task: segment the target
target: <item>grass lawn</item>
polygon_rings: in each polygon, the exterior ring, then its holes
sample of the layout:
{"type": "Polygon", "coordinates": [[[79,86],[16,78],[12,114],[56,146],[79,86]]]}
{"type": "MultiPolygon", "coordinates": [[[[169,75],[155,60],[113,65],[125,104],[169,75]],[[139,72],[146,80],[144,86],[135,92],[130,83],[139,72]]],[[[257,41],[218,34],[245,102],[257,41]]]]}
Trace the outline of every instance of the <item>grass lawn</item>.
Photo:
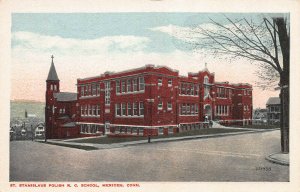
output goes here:
{"type": "MultiPolygon", "coordinates": [[[[185,136],[207,135],[213,134],[222,133],[238,132],[247,131],[247,130],[228,129],[218,128],[217,128],[212,128],[208,129],[204,129],[182,132],[166,136],[162,135],[151,137],[151,139],[160,138],[180,137],[185,136]]],[[[74,141],[70,141],[68,142],[82,143],[86,143],[105,144],[118,143],[125,142],[141,140],[146,140],[149,138],[145,137],[128,137],[124,138],[112,137],[99,137],[97,138],[88,138],[74,141]]]]}

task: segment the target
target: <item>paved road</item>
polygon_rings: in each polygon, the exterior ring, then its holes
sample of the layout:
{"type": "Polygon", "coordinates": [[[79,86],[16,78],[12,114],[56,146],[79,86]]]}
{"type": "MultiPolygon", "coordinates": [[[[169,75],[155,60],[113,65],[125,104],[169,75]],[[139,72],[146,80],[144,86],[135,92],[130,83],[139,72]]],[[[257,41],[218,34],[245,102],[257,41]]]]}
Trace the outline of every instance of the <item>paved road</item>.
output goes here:
{"type": "Polygon", "coordinates": [[[270,163],[264,159],[268,154],[280,151],[279,138],[279,131],[270,131],[272,132],[256,133],[242,135],[213,138],[182,141],[138,145],[129,147],[91,151],[63,147],[28,141],[15,141],[10,143],[10,180],[13,181],[289,181],[289,167],[270,163]]]}

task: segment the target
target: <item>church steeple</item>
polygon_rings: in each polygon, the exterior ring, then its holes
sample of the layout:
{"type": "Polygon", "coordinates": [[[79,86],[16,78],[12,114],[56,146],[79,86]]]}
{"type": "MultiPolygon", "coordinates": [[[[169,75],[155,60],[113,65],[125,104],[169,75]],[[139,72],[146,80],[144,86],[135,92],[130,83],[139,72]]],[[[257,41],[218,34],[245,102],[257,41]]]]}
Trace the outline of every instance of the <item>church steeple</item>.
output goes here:
{"type": "Polygon", "coordinates": [[[51,65],[48,75],[47,81],[59,81],[59,79],[55,68],[53,60],[54,56],[53,55],[51,56],[52,60],[51,65]]]}

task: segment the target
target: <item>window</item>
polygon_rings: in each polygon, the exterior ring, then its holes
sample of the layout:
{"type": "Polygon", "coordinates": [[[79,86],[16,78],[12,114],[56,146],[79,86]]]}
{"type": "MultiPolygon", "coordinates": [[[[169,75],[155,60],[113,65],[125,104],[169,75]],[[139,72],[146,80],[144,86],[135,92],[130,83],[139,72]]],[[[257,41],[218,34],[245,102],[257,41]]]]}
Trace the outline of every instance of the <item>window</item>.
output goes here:
{"type": "Polygon", "coordinates": [[[89,106],[85,105],[85,116],[89,115],[88,114],[88,107],[89,106]]]}
{"type": "Polygon", "coordinates": [[[204,88],[204,98],[208,97],[210,91],[210,87],[207,85],[205,85],[204,88]]]}
{"type": "Polygon", "coordinates": [[[190,85],[189,84],[185,84],[187,85],[186,88],[186,93],[187,95],[191,95],[190,85]]]}
{"type": "Polygon", "coordinates": [[[93,115],[92,114],[92,107],[93,106],[89,105],[89,116],[93,115]]]}
{"type": "Polygon", "coordinates": [[[208,84],[209,83],[209,79],[206,75],[204,78],[204,84],[208,84]]]}
{"type": "Polygon", "coordinates": [[[96,84],[92,84],[92,94],[93,96],[96,95],[96,84]]]}
{"type": "Polygon", "coordinates": [[[195,112],[195,104],[191,104],[191,114],[193,114],[194,116],[195,112]]]}
{"type": "Polygon", "coordinates": [[[87,84],[85,87],[85,96],[89,95],[88,92],[88,88],[89,88],[87,84]]]}
{"type": "Polygon", "coordinates": [[[168,110],[172,110],[172,103],[170,102],[167,103],[167,108],[168,110]]]}
{"type": "Polygon", "coordinates": [[[125,80],[122,80],[121,84],[122,88],[120,89],[122,89],[122,93],[125,93],[126,91],[126,89],[125,80]]]}
{"type": "Polygon", "coordinates": [[[186,104],[181,104],[181,115],[185,115],[186,113],[186,104]]]}
{"type": "Polygon", "coordinates": [[[195,104],[195,114],[198,114],[199,109],[197,104],[195,104]]]}
{"type": "Polygon", "coordinates": [[[139,77],[139,90],[141,91],[145,90],[145,86],[144,77],[139,77]]]}
{"type": "Polygon", "coordinates": [[[121,112],[121,116],[126,116],[126,103],[122,103],[121,105],[122,111],[121,112]]]}
{"type": "Polygon", "coordinates": [[[138,105],[135,101],[133,104],[133,115],[136,116],[138,115],[138,105]]]}
{"type": "Polygon", "coordinates": [[[81,97],[82,96],[84,96],[84,86],[80,86],[81,97]]]}
{"type": "Polygon", "coordinates": [[[50,90],[53,90],[53,85],[50,85],[50,90]]]}
{"type": "Polygon", "coordinates": [[[133,104],[129,103],[127,105],[127,114],[128,116],[132,116],[132,105],[133,104]]]}
{"type": "Polygon", "coordinates": [[[100,116],[100,105],[97,105],[97,107],[96,111],[97,109],[96,114],[98,116],[100,116]]]}
{"type": "Polygon", "coordinates": [[[96,116],[96,106],[94,106],[96,105],[92,106],[93,111],[92,115],[95,116],[96,116]]]}
{"type": "Polygon", "coordinates": [[[96,95],[99,96],[100,94],[100,85],[99,82],[96,86],[97,91],[96,95]]]}
{"type": "Polygon", "coordinates": [[[181,94],[185,95],[186,93],[186,86],[183,82],[181,85],[181,94]]]}
{"type": "Polygon", "coordinates": [[[190,104],[187,104],[186,107],[186,114],[189,115],[191,111],[190,110],[190,104]]]}
{"type": "Polygon", "coordinates": [[[118,80],[116,80],[116,93],[120,93],[120,81],[118,80]]]}
{"type": "Polygon", "coordinates": [[[116,115],[117,116],[121,116],[121,111],[120,104],[115,104],[115,109],[116,113],[115,111],[116,115]]]}
{"type": "Polygon", "coordinates": [[[81,116],[85,115],[84,114],[84,108],[85,107],[81,106],[81,116]]]}
{"type": "Polygon", "coordinates": [[[80,132],[83,133],[84,133],[84,125],[80,125],[80,132]]]}
{"type": "Polygon", "coordinates": [[[158,103],[158,110],[161,110],[163,107],[163,103],[164,102],[160,101],[158,103]]]}
{"type": "Polygon", "coordinates": [[[129,80],[131,79],[127,80],[127,92],[131,92],[132,91],[131,84],[131,80],[129,80]]]}
{"type": "Polygon", "coordinates": [[[137,91],[137,78],[133,79],[133,90],[134,92],[137,91]]]}
{"type": "Polygon", "coordinates": [[[139,104],[139,115],[142,116],[144,115],[144,104],[145,103],[141,102],[139,104]]]}
{"type": "Polygon", "coordinates": [[[196,85],[194,85],[195,93],[195,95],[198,95],[199,93],[199,87],[196,83],[196,85]]]}
{"type": "Polygon", "coordinates": [[[172,79],[168,79],[168,87],[171,87],[172,85],[172,79]]]}
{"type": "Polygon", "coordinates": [[[108,105],[110,104],[110,81],[106,81],[105,84],[105,104],[108,105]]]}
{"type": "Polygon", "coordinates": [[[54,91],[58,90],[57,89],[57,86],[55,84],[54,86],[54,91]]]}
{"type": "Polygon", "coordinates": [[[194,87],[195,86],[191,85],[191,90],[190,88],[191,94],[192,95],[194,95],[194,87]]]}
{"type": "Polygon", "coordinates": [[[158,86],[162,86],[162,78],[158,78],[158,86]]]}

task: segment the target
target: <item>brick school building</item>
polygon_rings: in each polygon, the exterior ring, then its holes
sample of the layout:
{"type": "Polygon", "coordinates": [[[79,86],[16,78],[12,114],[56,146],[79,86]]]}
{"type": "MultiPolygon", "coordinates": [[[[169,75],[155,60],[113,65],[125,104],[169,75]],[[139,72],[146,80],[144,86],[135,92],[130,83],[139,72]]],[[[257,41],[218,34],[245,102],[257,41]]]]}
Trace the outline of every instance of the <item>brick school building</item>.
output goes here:
{"type": "Polygon", "coordinates": [[[114,73],[108,72],[98,76],[77,79],[77,93],[60,92],[60,81],[57,75],[52,56],[52,61],[47,80],[45,116],[47,138],[68,138],[94,136],[99,135],[122,136],[146,136],[151,135],[155,136],[163,134],[175,134],[178,132],[187,131],[204,128],[210,120],[219,121],[226,124],[238,123],[245,124],[250,124],[252,117],[252,86],[246,83],[232,84],[225,82],[215,82],[215,75],[208,70],[206,66],[203,70],[195,73],[188,73],[188,76],[180,76],[178,71],[164,66],[147,65],[143,67],[114,73]]]}

